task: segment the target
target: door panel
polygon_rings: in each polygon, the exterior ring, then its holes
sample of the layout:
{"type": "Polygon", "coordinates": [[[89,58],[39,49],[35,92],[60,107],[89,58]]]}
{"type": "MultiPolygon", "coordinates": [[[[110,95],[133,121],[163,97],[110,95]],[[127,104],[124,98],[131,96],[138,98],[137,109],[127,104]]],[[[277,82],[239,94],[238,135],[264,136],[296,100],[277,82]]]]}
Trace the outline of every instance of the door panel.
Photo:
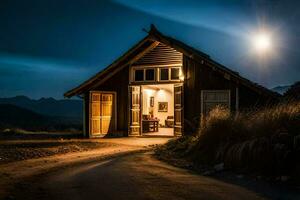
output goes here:
{"type": "Polygon", "coordinates": [[[115,95],[112,93],[96,92],[92,91],[90,95],[91,99],[90,122],[90,134],[93,136],[103,134],[107,134],[107,133],[115,128],[115,122],[113,112],[114,114],[114,101],[115,95]]]}
{"type": "Polygon", "coordinates": [[[110,118],[102,117],[101,122],[101,134],[107,134],[109,132],[111,123],[111,119],[110,118]]]}
{"type": "Polygon", "coordinates": [[[175,84],[174,87],[174,135],[177,136],[181,136],[183,132],[183,123],[184,119],[183,114],[183,84],[175,84]]]}
{"type": "Polygon", "coordinates": [[[103,94],[105,93],[101,94],[101,133],[103,134],[107,134],[110,128],[111,125],[112,127],[112,120],[113,102],[113,94],[103,94]]]}
{"type": "Polygon", "coordinates": [[[140,135],[140,127],[141,129],[140,122],[140,86],[129,86],[130,95],[129,93],[130,101],[130,121],[129,136],[136,136],[140,135]]]}
{"type": "Polygon", "coordinates": [[[90,104],[91,108],[90,113],[90,131],[91,135],[96,135],[101,134],[101,129],[100,122],[101,118],[100,113],[100,103],[101,93],[97,92],[92,92],[90,95],[91,102],[90,104]]]}

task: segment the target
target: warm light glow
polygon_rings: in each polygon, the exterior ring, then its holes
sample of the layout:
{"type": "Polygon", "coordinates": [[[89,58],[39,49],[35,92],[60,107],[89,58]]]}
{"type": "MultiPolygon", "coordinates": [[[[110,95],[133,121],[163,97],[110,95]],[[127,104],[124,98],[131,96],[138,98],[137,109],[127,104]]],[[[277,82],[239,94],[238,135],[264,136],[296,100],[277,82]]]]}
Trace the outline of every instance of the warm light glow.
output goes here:
{"type": "Polygon", "coordinates": [[[182,72],[182,69],[180,69],[179,74],[179,79],[182,81],[184,81],[184,76],[182,72]]]}
{"type": "Polygon", "coordinates": [[[145,89],[143,90],[146,94],[146,95],[150,96],[153,95],[154,91],[155,90],[149,89],[145,89]]]}
{"type": "Polygon", "coordinates": [[[255,48],[255,50],[259,52],[260,53],[265,52],[269,50],[270,50],[271,46],[271,38],[269,34],[261,32],[263,33],[258,33],[258,34],[254,36],[253,40],[253,44],[255,48]]]}

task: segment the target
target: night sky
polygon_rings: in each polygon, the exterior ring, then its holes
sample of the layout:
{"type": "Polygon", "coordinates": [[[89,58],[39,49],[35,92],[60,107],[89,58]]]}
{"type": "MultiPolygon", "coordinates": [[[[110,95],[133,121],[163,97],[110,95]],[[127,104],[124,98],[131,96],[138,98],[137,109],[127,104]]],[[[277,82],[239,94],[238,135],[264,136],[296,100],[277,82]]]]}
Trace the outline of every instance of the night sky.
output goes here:
{"type": "Polygon", "coordinates": [[[163,33],[178,39],[208,54],[215,60],[238,72],[249,79],[270,88],[280,85],[290,84],[300,79],[300,5],[299,1],[257,1],[219,0],[195,1],[190,0],[178,1],[150,0],[146,1],[132,0],[99,1],[93,0],[24,0],[0,0],[0,97],[9,97],[17,95],[25,95],[33,98],[48,97],[63,98],[63,93],[79,84],[111,63],[146,35],[142,30],[144,28],[149,29],[151,22],[163,33]],[[264,55],[260,55],[253,51],[251,42],[254,34],[261,29],[267,30],[272,36],[272,51],[264,55]]]}

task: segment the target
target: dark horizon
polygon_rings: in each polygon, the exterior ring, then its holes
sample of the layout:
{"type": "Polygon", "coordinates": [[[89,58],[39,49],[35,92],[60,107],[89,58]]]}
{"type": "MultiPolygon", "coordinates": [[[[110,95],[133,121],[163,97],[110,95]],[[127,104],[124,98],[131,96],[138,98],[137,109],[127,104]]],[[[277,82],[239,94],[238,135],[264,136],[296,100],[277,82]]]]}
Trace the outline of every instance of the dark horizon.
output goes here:
{"type": "Polygon", "coordinates": [[[0,97],[0,101],[2,99],[10,99],[8,100],[15,99],[28,99],[34,101],[49,100],[54,100],[58,101],[63,100],[82,100],[82,98],[78,97],[69,98],[65,98],[61,97],[63,98],[49,97],[51,96],[47,97],[41,97],[33,98],[29,96],[23,95],[16,95],[14,96],[0,97]]]}
{"type": "Polygon", "coordinates": [[[268,88],[272,88],[281,85],[288,85],[300,80],[299,55],[300,51],[296,45],[300,43],[298,22],[300,18],[297,1],[291,1],[284,3],[280,1],[222,1],[218,0],[210,1],[188,1],[183,3],[179,1],[146,1],[141,2],[136,0],[126,1],[121,0],[109,1],[76,1],[71,4],[67,1],[16,1],[1,1],[0,23],[2,30],[0,34],[0,97],[11,97],[19,95],[24,95],[37,100],[42,97],[52,97],[56,99],[63,99],[63,94],[107,66],[130,48],[146,35],[142,28],[149,29],[151,23],[155,24],[160,31],[208,54],[216,61],[239,73],[243,76],[268,88]],[[249,34],[263,26],[275,33],[273,49],[274,53],[267,58],[262,60],[256,55],[250,53],[249,34]]]}

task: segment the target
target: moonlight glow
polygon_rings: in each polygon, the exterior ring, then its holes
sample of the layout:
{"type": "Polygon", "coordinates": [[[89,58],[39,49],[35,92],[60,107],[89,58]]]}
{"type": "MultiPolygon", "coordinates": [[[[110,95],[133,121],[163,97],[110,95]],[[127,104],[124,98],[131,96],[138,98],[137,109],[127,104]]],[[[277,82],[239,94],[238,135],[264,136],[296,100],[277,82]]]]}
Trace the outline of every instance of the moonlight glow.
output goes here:
{"type": "Polygon", "coordinates": [[[256,50],[257,51],[261,53],[261,52],[265,52],[269,50],[271,46],[271,37],[266,33],[260,33],[256,35],[255,35],[253,39],[253,43],[254,47],[256,50]]]}

